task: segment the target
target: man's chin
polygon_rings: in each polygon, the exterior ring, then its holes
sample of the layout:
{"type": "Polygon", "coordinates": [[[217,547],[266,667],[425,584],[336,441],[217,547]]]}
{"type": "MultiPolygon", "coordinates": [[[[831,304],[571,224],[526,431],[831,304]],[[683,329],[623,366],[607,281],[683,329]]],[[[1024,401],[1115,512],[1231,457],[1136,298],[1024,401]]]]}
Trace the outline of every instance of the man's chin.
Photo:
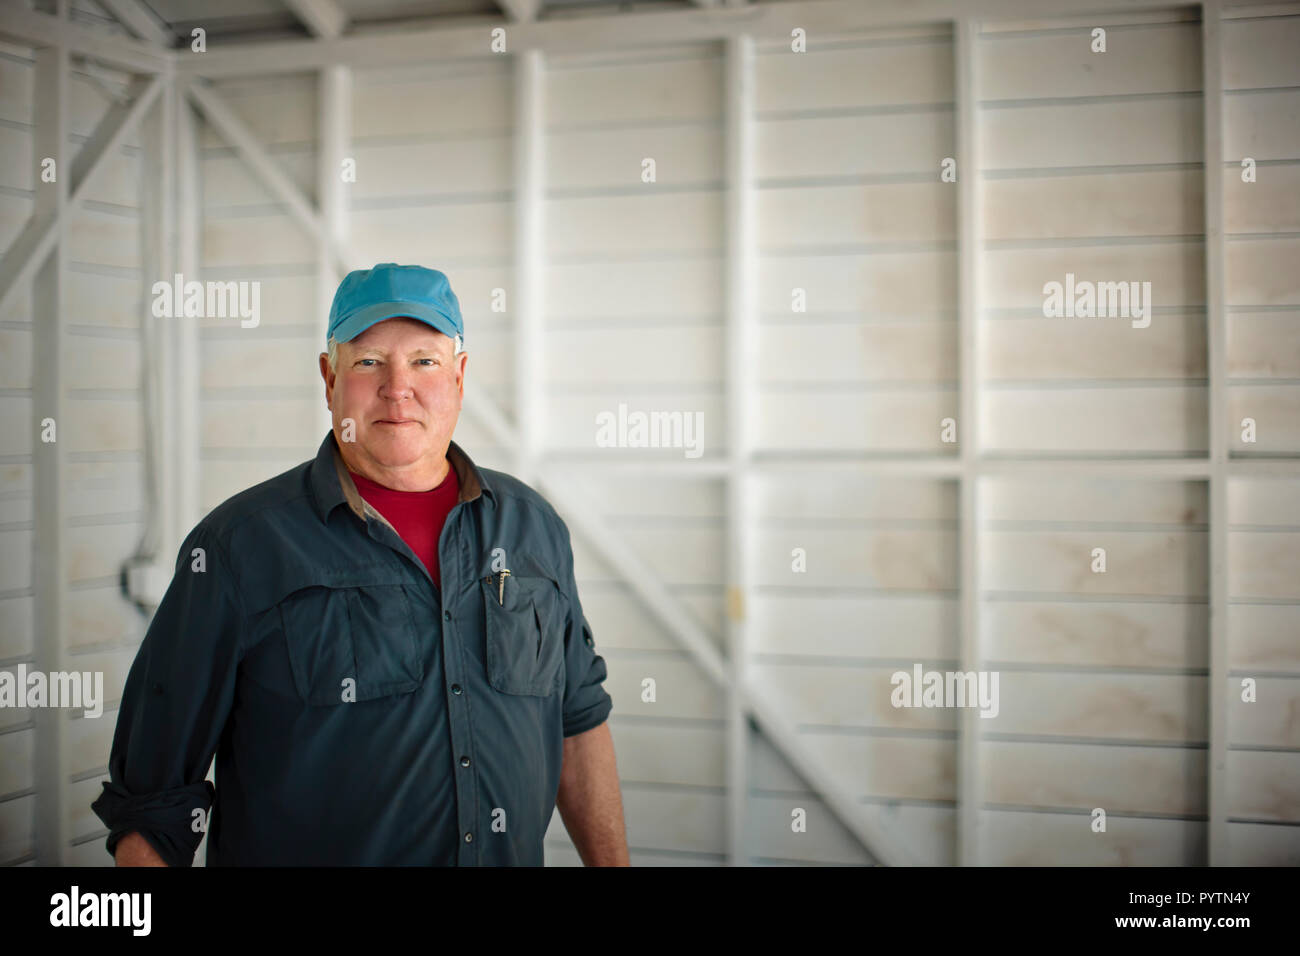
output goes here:
{"type": "Polygon", "coordinates": [[[389,429],[371,430],[360,444],[370,458],[384,467],[400,467],[415,464],[438,451],[420,425],[389,429]]]}
{"type": "Polygon", "coordinates": [[[428,435],[423,424],[416,422],[395,424],[382,424],[378,423],[371,425],[357,436],[362,443],[388,447],[403,445],[412,447],[428,445],[428,435]]]}

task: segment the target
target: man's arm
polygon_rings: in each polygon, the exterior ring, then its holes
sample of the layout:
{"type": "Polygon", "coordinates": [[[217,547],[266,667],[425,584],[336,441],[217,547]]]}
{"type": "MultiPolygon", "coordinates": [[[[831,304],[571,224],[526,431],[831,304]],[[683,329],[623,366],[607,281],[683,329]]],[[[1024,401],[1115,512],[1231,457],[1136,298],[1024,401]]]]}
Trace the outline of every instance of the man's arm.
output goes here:
{"type": "Polygon", "coordinates": [[[604,722],[590,730],[564,739],[563,758],[557,804],[564,824],[585,866],[630,866],[613,742],[608,726],[604,722]]]}
{"type": "Polygon", "coordinates": [[[91,808],[109,829],[105,847],[122,866],[151,862],[154,855],[170,867],[191,866],[203,833],[194,827],[196,809],[206,816],[215,799],[213,784],[205,779],[232,705],[246,624],[233,567],[224,546],[203,522],[182,543],[173,577],[131,665],[122,694],[108,765],[109,777],[91,808]],[[118,848],[134,833],[133,846],[121,852],[118,848]]]}
{"type": "Polygon", "coordinates": [[[139,832],[132,832],[120,838],[117,844],[115,854],[116,865],[120,867],[153,866],[167,867],[166,863],[147,840],[139,832]]]}

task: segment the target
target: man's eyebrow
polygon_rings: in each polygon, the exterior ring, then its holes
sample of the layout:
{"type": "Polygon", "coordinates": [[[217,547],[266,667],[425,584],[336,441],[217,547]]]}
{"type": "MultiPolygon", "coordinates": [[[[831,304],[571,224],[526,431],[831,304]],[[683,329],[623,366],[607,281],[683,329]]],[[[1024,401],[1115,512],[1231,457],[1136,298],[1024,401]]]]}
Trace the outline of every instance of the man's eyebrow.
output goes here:
{"type": "MultiPolygon", "coordinates": [[[[369,346],[358,349],[354,354],[354,357],[358,357],[371,354],[385,356],[390,353],[376,346],[369,346]]],[[[409,354],[413,356],[434,356],[436,357],[442,354],[435,350],[424,347],[412,350],[409,354]]]]}

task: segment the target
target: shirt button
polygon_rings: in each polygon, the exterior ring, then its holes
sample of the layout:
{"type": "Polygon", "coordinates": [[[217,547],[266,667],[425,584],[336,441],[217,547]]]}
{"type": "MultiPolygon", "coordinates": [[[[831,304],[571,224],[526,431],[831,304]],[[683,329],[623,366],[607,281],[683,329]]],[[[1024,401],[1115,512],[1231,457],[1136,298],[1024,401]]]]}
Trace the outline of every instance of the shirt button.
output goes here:
{"type": "Polygon", "coordinates": [[[472,842],[473,836],[471,832],[466,832],[464,839],[466,843],[472,842]]]}
{"type": "Polygon", "coordinates": [[[469,756],[462,756],[460,759],[460,765],[463,767],[469,767],[471,762],[469,756]]]}
{"type": "Polygon", "coordinates": [[[444,618],[446,621],[450,621],[452,617],[451,612],[447,609],[444,613],[444,618]]]}
{"type": "Polygon", "coordinates": [[[464,692],[460,684],[452,684],[452,693],[456,695],[460,695],[464,692]]]}

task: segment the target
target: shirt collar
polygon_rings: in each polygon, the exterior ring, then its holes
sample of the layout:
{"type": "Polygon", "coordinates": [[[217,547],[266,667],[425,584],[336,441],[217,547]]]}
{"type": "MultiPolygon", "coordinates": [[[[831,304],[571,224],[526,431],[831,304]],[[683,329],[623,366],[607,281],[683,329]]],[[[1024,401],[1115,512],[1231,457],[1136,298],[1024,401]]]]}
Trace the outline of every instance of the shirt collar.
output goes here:
{"type": "MultiPolygon", "coordinates": [[[[341,455],[333,429],[326,434],[311,465],[309,481],[316,509],[322,521],[326,521],[336,506],[346,503],[359,518],[365,520],[366,511],[364,499],[360,495],[341,455]]],[[[465,452],[453,440],[448,446],[447,459],[457,475],[459,486],[458,502],[470,502],[484,495],[495,496],[485,477],[465,452]]]]}

